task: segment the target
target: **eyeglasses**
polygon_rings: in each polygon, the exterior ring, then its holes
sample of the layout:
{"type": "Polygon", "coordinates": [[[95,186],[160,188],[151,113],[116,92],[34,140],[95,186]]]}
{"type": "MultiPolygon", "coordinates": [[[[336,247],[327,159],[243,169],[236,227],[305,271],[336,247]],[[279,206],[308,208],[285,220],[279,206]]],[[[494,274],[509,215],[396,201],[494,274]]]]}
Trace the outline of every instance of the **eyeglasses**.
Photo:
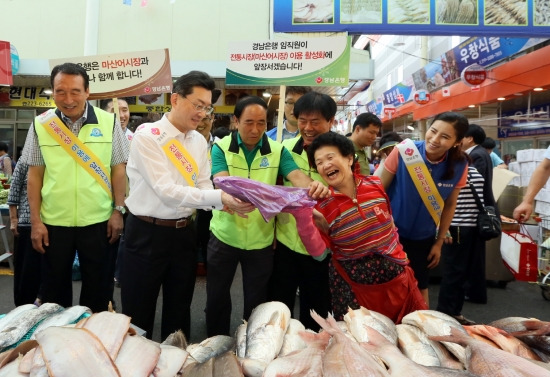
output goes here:
{"type": "Polygon", "coordinates": [[[186,97],[184,96],[181,97],[187,100],[192,104],[196,111],[200,112],[204,112],[206,115],[210,115],[214,111],[214,107],[210,106],[205,106],[200,104],[196,104],[194,103],[186,97]]]}

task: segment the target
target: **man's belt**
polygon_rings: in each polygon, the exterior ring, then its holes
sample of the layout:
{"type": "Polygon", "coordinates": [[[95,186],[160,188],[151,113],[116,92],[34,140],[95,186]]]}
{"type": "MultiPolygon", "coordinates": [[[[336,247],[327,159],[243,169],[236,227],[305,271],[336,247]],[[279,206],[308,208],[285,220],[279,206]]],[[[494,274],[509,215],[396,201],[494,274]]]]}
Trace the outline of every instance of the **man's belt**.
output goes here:
{"type": "Polygon", "coordinates": [[[192,224],[193,220],[192,216],[187,217],[178,219],[161,219],[148,216],[135,215],[135,217],[146,222],[161,226],[177,228],[184,228],[192,224]]]}

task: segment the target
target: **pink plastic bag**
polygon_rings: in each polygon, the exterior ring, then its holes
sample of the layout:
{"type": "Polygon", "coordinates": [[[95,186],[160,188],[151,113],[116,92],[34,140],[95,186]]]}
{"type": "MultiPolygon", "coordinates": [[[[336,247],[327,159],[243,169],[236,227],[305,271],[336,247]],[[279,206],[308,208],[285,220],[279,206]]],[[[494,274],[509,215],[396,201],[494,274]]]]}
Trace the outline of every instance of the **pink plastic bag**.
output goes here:
{"type": "Polygon", "coordinates": [[[297,228],[300,238],[309,254],[313,256],[319,256],[323,254],[326,248],[325,244],[318,230],[314,224],[312,218],[312,212],[316,202],[308,196],[308,190],[304,188],[300,188],[284,186],[269,185],[256,181],[244,178],[228,176],[214,178],[214,183],[225,192],[241,200],[254,204],[258,209],[266,222],[281,212],[291,213],[296,218],[297,228]]]}
{"type": "Polygon", "coordinates": [[[213,178],[215,185],[227,193],[241,200],[252,203],[257,207],[265,221],[267,222],[281,212],[290,212],[290,210],[305,207],[314,207],[317,202],[308,196],[308,190],[304,188],[291,187],[265,184],[254,180],[239,177],[227,176],[213,178]]]}

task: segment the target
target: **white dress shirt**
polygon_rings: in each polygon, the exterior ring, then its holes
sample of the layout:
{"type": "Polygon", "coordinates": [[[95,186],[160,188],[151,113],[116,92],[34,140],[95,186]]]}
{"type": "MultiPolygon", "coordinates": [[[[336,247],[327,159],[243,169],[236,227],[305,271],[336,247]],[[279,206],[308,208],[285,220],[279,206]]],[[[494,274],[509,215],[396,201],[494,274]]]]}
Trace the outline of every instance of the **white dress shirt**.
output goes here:
{"type": "Polygon", "coordinates": [[[195,130],[183,133],[173,126],[164,114],[162,119],[156,122],[144,124],[137,129],[132,140],[127,167],[127,171],[130,187],[130,193],[125,202],[131,213],[135,215],[149,216],[164,219],[177,219],[192,215],[195,209],[222,209],[221,190],[214,190],[210,178],[211,170],[208,158],[208,146],[204,137],[195,130]],[[162,137],[163,142],[171,138],[177,139],[194,159],[199,170],[197,187],[190,187],[185,179],[168,158],[155,139],[162,137]]]}

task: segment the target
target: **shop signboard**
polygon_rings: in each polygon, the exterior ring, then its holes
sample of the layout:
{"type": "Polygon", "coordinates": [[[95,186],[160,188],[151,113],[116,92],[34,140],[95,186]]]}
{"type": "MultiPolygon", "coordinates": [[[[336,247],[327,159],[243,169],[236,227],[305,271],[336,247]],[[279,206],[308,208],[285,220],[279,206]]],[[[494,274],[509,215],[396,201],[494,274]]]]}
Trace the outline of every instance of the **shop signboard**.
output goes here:
{"type": "Polygon", "coordinates": [[[0,41],[0,86],[8,86],[13,85],[12,67],[11,58],[10,46],[10,42],[4,41],[0,41]]]}
{"type": "Polygon", "coordinates": [[[384,115],[386,116],[390,119],[392,119],[393,114],[397,111],[396,110],[395,106],[391,105],[385,105],[383,109],[384,115]]]}
{"type": "Polygon", "coordinates": [[[20,107],[43,108],[52,108],[56,106],[50,94],[45,93],[45,91],[50,88],[36,87],[17,87],[13,86],[9,88],[9,107],[20,107]]]}
{"type": "Polygon", "coordinates": [[[484,67],[476,63],[463,69],[461,76],[461,80],[466,84],[472,87],[475,87],[480,85],[486,80],[487,76],[487,72],[484,67]]]}
{"type": "Polygon", "coordinates": [[[428,104],[431,99],[431,94],[429,93],[425,90],[419,90],[414,93],[414,102],[420,105],[428,104]]]}
{"type": "Polygon", "coordinates": [[[524,37],[531,36],[550,37],[550,20],[547,16],[545,7],[540,4],[543,0],[532,0],[516,1],[513,6],[498,6],[494,0],[466,0],[462,2],[460,9],[451,7],[453,2],[445,0],[426,0],[406,1],[372,0],[273,0],[273,28],[275,32],[347,32],[351,34],[430,35],[471,35],[524,37]]]}
{"type": "Polygon", "coordinates": [[[424,89],[431,92],[447,84],[460,78],[460,74],[465,68],[474,64],[478,64],[485,67],[507,58],[526,49],[545,41],[547,39],[541,38],[516,38],[494,37],[472,37],[450,50],[412,74],[413,79],[416,90],[424,89]]]}
{"type": "Polygon", "coordinates": [[[284,85],[295,86],[347,86],[349,78],[349,69],[351,38],[345,36],[320,38],[272,40],[268,41],[234,42],[229,43],[226,76],[226,84],[230,85],[253,86],[259,85],[272,86],[284,85]]]}
{"type": "Polygon", "coordinates": [[[550,134],[550,108],[550,104],[544,104],[533,107],[530,110],[524,109],[511,112],[503,112],[499,121],[498,134],[498,138],[503,138],[529,136],[546,135],[550,134]]]}
{"type": "Polygon", "coordinates": [[[172,92],[172,81],[168,49],[155,50],[126,53],[104,55],[88,56],[49,60],[50,69],[59,64],[70,62],[80,65],[86,69],[90,82],[90,94],[89,99],[97,99],[148,95],[158,95],[172,92]]]}
{"type": "Polygon", "coordinates": [[[368,112],[375,114],[380,117],[382,115],[383,109],[383,99],[380,97],[375,100],[369,101],[366,105],[368,112]]]}
{"type": "Polygon", "coordinates": [[[391,105],[395,107],[399,106],[406,102],[410,100],[413,92],[413,85],[407,85],[403,83],[399,83],[393,87],[383,93],[384,101],[384,105],[391,105]]]}

